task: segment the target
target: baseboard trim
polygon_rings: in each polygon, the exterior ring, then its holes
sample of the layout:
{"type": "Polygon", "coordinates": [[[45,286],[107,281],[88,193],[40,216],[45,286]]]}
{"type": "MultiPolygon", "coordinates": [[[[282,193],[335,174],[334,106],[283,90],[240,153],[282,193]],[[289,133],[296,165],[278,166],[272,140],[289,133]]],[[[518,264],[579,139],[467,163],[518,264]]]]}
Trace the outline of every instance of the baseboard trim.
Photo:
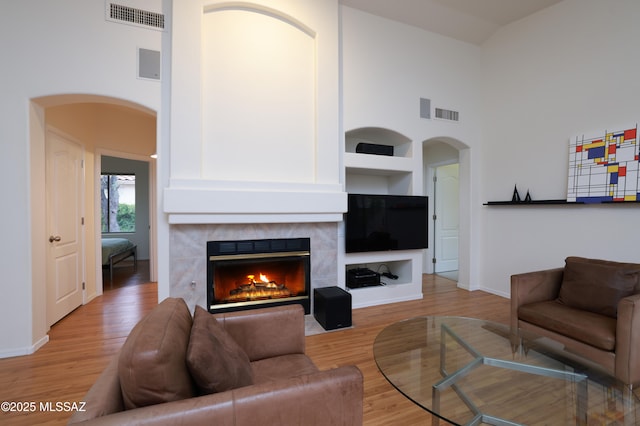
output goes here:
{"type": "Polygon", "coordinates": [[[0,358],[7,358],[19,356],[23,356],[32,354],[46,344],[49,340],[49,336],[46,335],[40,339],[35,343],[28,347],[21,348],[5,351],[0,352],[0,358]]]}

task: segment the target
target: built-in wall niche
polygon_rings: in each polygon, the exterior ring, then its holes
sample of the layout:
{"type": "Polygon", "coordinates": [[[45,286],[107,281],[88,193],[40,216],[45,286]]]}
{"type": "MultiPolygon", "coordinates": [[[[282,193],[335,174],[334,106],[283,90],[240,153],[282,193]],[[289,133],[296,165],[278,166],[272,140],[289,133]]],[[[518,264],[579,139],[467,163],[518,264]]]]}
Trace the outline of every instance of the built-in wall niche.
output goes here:
{"type": "MultiPolygon", "coordinates": [[[[411,139],[395,131],[378,127],[368,127],[350,130],[345,133],[345,146],[344,159],[346,192],[366,194],[414,195],[414,170],[413,143],[411,139]],[[393,156],[362,153],[356,151],[359,143],[381,144],[393,146],[393,156]]],[[[355,253],[345,253],[341,259],[345,272],[349,269],[363,267],[382,273],[388,269],[397,279],[383,277],[382,281],[387,285],[350,289],[354,308],[418,299],[422,297],[422,287],[421,278],[423,250],[402,250],[355,253]]]]}
{"type": "Polygon", "coordinates": [[[345,287],[351,293],[353,307],[357,308],[418,299],[422,298],[421,251],[411,250],[413,251],[354,253],[346,255],[344,271],[355,268],[367,268],[375,272],[382,273],[389,271],[398,278],[397,279],[381,276],[380,280],[383,285],[350,289],[346,285],[345,277],[345,287]]]}
{"type": "MultiPolygon", "coordinates": [[[[346,268],[348,270],[354,268],[366,268],[381,275],[380,280],[380,285],[402,285],[411,284],[413,280],[412,267],[411,260],[407,259],[399,260],[381,262],[370,262],[365,264],[347,265],[346,268]],[[398,278],[393,278],[382,274],[387,273],[398,278]]],[[[361,290],[357,288],[352,289],[353,290],[361,290]]]]}
{"type": "Polygon", "coordinates": [[[375,144],[390,145],[394,147],[394,157],[409,158],[413,156],[411,139],[395,131],[378,127],[366,127],[351,130],[345,133],[345,151],[348,153],[355,153],[357,145],[362,142],[375,144]]]}
{"type": "Polygon", "coordinates": [[[412,195],[413,187],[413,158],[412,141],[404,135],[388,129],[375,127],[367,127],[348,131],[345,135],[345,146],[344,161],[346,170],[345,177],[345,185],[347,192],[354,193],[412,195]],[[393,156],[361,153],[357,152],[357,147],[360,143],[388,145],[393,147],[393,156]]]}
{"type": "Polygon", "coordinates": [[[412,178],[411,174],[407,172],[359,168],[351,168],[345,176],[345,186],[348,193],[373,194],[388,195],[386,194],[399,195],[407,195],[411,194],[412,188],[412,178]]]}
{"type": "Polygon", "coordinates": [[[223,4],[205,7],[202,19],[202,178],[229,181],[287,182],[312,183],[316,180],[315,172],[317,136],[316,120],[317,100],[317,45],[315,32],[294,18],[279,11],[257,6],[223,4]]]}

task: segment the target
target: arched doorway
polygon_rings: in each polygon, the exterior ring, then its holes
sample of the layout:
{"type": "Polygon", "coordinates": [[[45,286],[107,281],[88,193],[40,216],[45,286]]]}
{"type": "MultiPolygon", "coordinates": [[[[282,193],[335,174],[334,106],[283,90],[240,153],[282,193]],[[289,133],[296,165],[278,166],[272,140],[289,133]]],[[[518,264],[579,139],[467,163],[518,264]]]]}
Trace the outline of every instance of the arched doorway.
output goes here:
{"type": "Polygon", "coordinates": [[[459,286],[468,288],[470,280],[470,219],[470,198],[469,149],[467,145],[456,139],[448,137],[435,137],[423,141],[423,171],[425,192],[430,198],[430,210],[434,212],[433,219],[429,225],[430,249],[425,255],[431,257],[424,260],[425,273],[436,273],[457,281],[459,286]]]}
{"type": "MultiPolygon", "coordinates": [[[[101,156],[105,153],[117,153],[149,162],[149,217],[151,229],[156,229],[155,197],[155,161],[149,156],[156,152],[156,112],[142,106],[125,100],[93,95],[55,95],[32,99],[30,119],[31,137],[31,185],[34,203],[31,207],[33,230],[33,292],[39,294],[50,292],[46,269],[39,266],[46,264],[49,247],[47,237],[51,232],[47,227],[47,211],[46,176],[47,160],[46,149],[48,133],[53,130],[72,139],[82,146],[84,153],[82,161],[83,165],[84,189],[80,205],[82,225],[83,252],[79,255],[83,263],[82,281],[83,305],[103,292],[100,235],[99,181],[101,156]]],[[[155,277],[156,260],[155,255],[156,235],[151,231],[148,235],[151,276],[155,277]]],[[[52,325],[46,314],[47,306],[41,302],[33,302],[38,304],[34,310],[34,322],[47,321],[46,328],[52,325]]]]}

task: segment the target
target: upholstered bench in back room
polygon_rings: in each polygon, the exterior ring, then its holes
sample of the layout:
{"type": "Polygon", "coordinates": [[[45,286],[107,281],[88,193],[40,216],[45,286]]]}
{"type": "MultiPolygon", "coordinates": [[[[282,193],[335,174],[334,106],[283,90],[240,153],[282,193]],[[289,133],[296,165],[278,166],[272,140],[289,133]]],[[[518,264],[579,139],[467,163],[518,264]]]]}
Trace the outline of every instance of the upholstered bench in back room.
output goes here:
{"type": "Polygon", "coordinates": [[[519,329],[528,330],[551,339],[564,345],[566,349],[600,365],[605,371],[627,384],[634,385],[640,384],[640,264],[574,257],[568,257],[565,261],[565,267],[519,274],[511,276],[511,327],[514,334],[519,329]]]}
{"type": "Polygon", "coordinates": [[[197,306],[193,318],[183,299],[167,298],[135,326],[122,347],[83,399],[86,403],[84,412],[75,412],[69,423],[125,425],[194,424],[247,425],[361,425],[363,420],[363,376],[356,366],[345,366],[320,372],[305,352],[304,310],[299,304],[213,315],[197,306]]]}

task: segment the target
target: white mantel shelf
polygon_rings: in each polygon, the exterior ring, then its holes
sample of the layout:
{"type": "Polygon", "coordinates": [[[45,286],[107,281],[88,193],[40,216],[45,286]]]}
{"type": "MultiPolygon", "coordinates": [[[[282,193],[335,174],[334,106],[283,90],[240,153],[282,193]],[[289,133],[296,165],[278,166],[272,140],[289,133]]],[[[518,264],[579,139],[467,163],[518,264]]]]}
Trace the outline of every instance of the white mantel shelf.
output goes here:
{"type": "Polygon", "coordinates": [[[164,211],[168,216],[170,224],[252,223],[340,222],[347,207],[347,194],[342,189],[341,185],[333,184],[299,184],[255,182],[176,181],[164,190],[164,211]]]}

